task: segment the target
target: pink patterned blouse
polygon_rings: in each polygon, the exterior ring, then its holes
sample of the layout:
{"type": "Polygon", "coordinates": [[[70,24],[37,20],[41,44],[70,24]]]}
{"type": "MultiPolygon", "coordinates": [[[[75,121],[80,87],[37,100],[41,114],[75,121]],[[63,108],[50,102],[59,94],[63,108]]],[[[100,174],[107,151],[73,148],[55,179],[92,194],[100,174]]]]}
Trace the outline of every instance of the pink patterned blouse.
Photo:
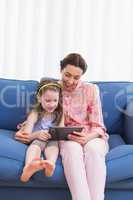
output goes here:
{"type": "Polygon", "coordinates": [[[106,133],[106,129],[103,122],[103,118],[102,114],[101,103],[99,93],[99,89],[97,85],[91,83],[87,83],[80,80],[77,86],[74,91],[70,92],[66,91],[63,91],[63,104],[65,120],[65,125],[68,126],[82,126],[84,127],[83,131],[87,132],[88,134],[92,132],[98,132],[104,140],[108,138],[108,134],[106,133]]]}

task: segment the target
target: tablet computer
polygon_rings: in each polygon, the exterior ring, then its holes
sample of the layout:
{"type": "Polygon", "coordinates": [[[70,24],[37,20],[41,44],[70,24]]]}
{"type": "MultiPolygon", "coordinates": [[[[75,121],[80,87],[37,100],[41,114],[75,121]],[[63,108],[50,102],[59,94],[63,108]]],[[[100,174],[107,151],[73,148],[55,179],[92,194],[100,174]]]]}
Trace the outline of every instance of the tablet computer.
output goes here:
{"type": "Polygon", "coordinates": [[[81,132],[83,128],[84,127],[59,127],[53,126],[55,127],[50,127],[49,130],[50,136],[51,134],[51,139],[49,140],[68,140],[68,134],[70,134],[74,132],[74,131],[81,132]]]}

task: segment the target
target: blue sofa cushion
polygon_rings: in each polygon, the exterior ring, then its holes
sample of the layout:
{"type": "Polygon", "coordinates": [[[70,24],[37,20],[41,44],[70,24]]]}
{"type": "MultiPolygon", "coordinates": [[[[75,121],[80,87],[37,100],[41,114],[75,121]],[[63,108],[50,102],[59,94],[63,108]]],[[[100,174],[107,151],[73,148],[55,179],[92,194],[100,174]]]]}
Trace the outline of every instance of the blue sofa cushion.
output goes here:
{"type": "MultiPolygon", "coordinates": [[[[45,177],[43,171],[37,172],[31,179],[27,184],[24,184],[19,181],[20,179],[20,175],[21,175],[24,164],[26,151],[28,146],[19,142],[15,140],[14,139],[14,132],[12,131],[0,129],[0,181],[4,182],[8,185],[14,185],[17,183],[18,187],[23,185],[26,187],[36,187],[53,188],[56,184],[56,188],[66,188],[67,184],[64,175],[61,159],[60,157],[58,158],[55,172],[53,176],[51,177],[45,177]]],[[[114,148],[108,153],[106,158],[107,170],[107,183],[117,182],[123,180],[133,177],[133,165],[132,167],[133,159],[133,146],[131,145],[123,145],[122,139],[121,138],[114,135],[112,135],[112,139],[109,141],[114,145],[112,140],[117,138],[118,143],[116,144],[120,146],[118,146],[114,148]],[[119,144],[121,143],[122,145],[119,144]]]]}
{"type": "Polygon", "coordinates": [[[109,141],[108,139],[109,144],[109,148],[110,150],[120,145],[126,144],[125,143],[125,142],[121,136],[117,134],[113,134],[109,136],[109,141]]]}
{"type": "Polygon", "coordinates": [[[123,134],[124,126],[124,117],[127,101],[129,101],[130,97],[130,94],[133,90],[133,84],[132,84],[129,82],[96,82],[100,89],[100,93],[101,97],[103,111],[104,121],[107,128],[109,134],[116,134],[116,133],[120,135],[123,134]]]}
{"type": "Polygon", "coordinates": [[[21,173],[22,168],[23,164],[23,162],[25,155],[26,145],[18,142],[13,139],[14,135],[14,132],[12,131],[1,129],[0,130],[0,180],[9,181],[13,180],[17,180],[21,173]]]}
{"type": "MultiPolygon", "coordinates": [[[[7,183],[16,181],[19,182],[22,171],[24,165],[26,152],[28,146],[19,142],[14,139],[14,131],[0,129],[0,176],[0,181],[9,182],[7,183]]],[[[67,186],[62,165],[61,158],[59,157],[57,161],[56,168],[55,172],[53,176],[49,178],[44,176],[44,171],[37,172],[31,179],[31,182],[33,182],[26,185],[34,187],[38,182],[37,187],[39,184],[39,187],[55,187],[56,184],[56,187],[66,188],[67,186]]]]}
{"type": "Polygon", "coordinates": [[[128,190],[132,190],[133,188],[133,178],[128,178],[130,179],[126,179],[123,181],[124,180],[120,181],[107,184],[107,187],[105,188],[112,189],[117,189],[128,190]]]}
{"type": "Polygon", "coordinates": [[[29,110],[29,108],[34,101],[34,96],[35,92],[38,82],[36,81],[29,81],[4,79],[0,79],[0,114],[1,118],[0,123],[0,127],[1,129],[16,130],[16,128],[17,124],[21,122],[25,119],[26,115],[26,114],[29,110]]]}
{"type": "MultiPolygon", "coordinates": [[[[30,81],[17,80],[5,79],[0,79],[0,116],[3,116],[2,117],[0,121],[0,129],[16,130],[16,128],[17,124],[25,119],[26,115],[26,114],[29,110],[29,108],[34,101],[34,96],[38,83],[39,82],[30,80],[30,81]]],[[[127,91],[132,89],[133,92],[133,84],[132,84],[128,82],[96,82],[98,85],[100,89],[100,93],[103,107],[103,113],[105,125],[107,128],[109,134],[113,134],[117,133],[121,135],[123,133],[124,123],[124,117],[123,113],[127,103],[127,91]],[[108,103],[111,102],[110,104],[108,103]]]]}
{"type": "Polygon", "coordinates": [[[125,115],[125,125],[124,129],[125,127],[125,132],[126,134],[124,136],[125,141],[129,144],[133,144],[133,99],[131,99],[129,103],[127,105],[125,115]]]}
{"type": "MultiPolygon", "coordinates": [[[[15,140],[14,139],[14,133],[13,131],[5,130],[0,129],[0,164],[1,162],[0,169],[0,179],[4,181],[19,180],[21,175],[24,164],[25,157],[26,151],[28,146],[19,142],[15,140]]],[[[131,177],[129,175],[133,175],[133,171],[130,163],[132,163],[133,161],[133,149],[132,145],[120,145],[109,152],[107,156],[107,169],[108,173],[107,174],[108,182],[116,181],[131,177]],[[125,168],[126,166],[128,170],[125,173],[125,168]],[[124,168],[120,167],[123,166],[124,168]]],[[[52,187],[56,182],[56,187],[66,187],[66,182],[64,176],[63,168],[62,165],[60,157],[57,161],[57,164],[55,172],[53,176],[54,177],[49,178],[45,177],[43,171],[37,173],[32,177],[32,181],[37,180],[35,181],[43,183],[44,187],[52,187]]],[[[118,138],[113,135],[112,138],[117,138],[120,143],[122,139],[118,138]]]]}
{"type": "Polygon", "coordinates": [[[133,177],[133,145],[121,145],[117,147],[112,149],[107,155],[106,161],[107,167],[107,182],[111,183],[112,182],[117,182],[123,180],[128,179],[133,177]]]}

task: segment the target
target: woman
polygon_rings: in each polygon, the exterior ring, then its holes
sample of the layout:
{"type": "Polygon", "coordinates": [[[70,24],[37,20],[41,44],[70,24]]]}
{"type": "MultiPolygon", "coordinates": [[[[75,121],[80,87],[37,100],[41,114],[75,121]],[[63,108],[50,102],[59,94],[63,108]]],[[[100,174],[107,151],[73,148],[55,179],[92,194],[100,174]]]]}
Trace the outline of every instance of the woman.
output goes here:
{"type": "Polygon", "coordinates": [[[63,106],[65,118],[65,126],[79,125],[84,126],[83,132],[79,133],[71,134],[69,137],[70,141],[65,141],[61,142],[60,146],[60,150],[62,158],[65,174],[72,196],[73,200],[104,200],[104,192],[106,176],[105,156],[108,151],[108,147],[106,130],[104,126],[103,121],[99,91],[98,87],[94,84],[86,83],[80,80],[82,76],[87,70],[87,65],[85,61],[80,54],[70,54],[61,61],[61,70],[63,89],[63,98],[64,104],[63,106]]]}
{"type": "MultiPolygon", "coordinates": [[[[61,74],[62,78],[61,82],[63,86],[63,106],[66,126],[85,126],[81,133],[75,132],[75,134],[69,135],[69,141],[62,141],[60,144],[60,149],[65,175],[73,200],[104,200],[104,192],[106,176],[105,156],[108,151],[108,145],[107,141],[108,137],[106,131],[103,121],[99,91],[98,87],[94,84],[88,83],[81,81],[81,76],[85,73],[87,69],[87,65],[85,61],[80,54],[73,53],[65,57],[60,63],[61,67],[61,74]]],[[[15,138],[24,142],[29,142],[30,139],[28,135],[17,135],[15,138]]]]}

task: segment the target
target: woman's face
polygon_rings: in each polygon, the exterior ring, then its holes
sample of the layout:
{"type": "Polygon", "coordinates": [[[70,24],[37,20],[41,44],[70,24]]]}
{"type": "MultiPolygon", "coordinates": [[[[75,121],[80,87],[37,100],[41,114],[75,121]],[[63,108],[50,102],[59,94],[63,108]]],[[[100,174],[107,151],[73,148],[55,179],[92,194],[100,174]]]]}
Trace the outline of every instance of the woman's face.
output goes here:
{"type": "Polygon", "coordinates": [[[80,68],[73,65],[68,64],[61,72],[63,85],[63,88],[68,91],[73,91],[76,87],[80,79],[83,74],[83,70],[80,68]]]}

